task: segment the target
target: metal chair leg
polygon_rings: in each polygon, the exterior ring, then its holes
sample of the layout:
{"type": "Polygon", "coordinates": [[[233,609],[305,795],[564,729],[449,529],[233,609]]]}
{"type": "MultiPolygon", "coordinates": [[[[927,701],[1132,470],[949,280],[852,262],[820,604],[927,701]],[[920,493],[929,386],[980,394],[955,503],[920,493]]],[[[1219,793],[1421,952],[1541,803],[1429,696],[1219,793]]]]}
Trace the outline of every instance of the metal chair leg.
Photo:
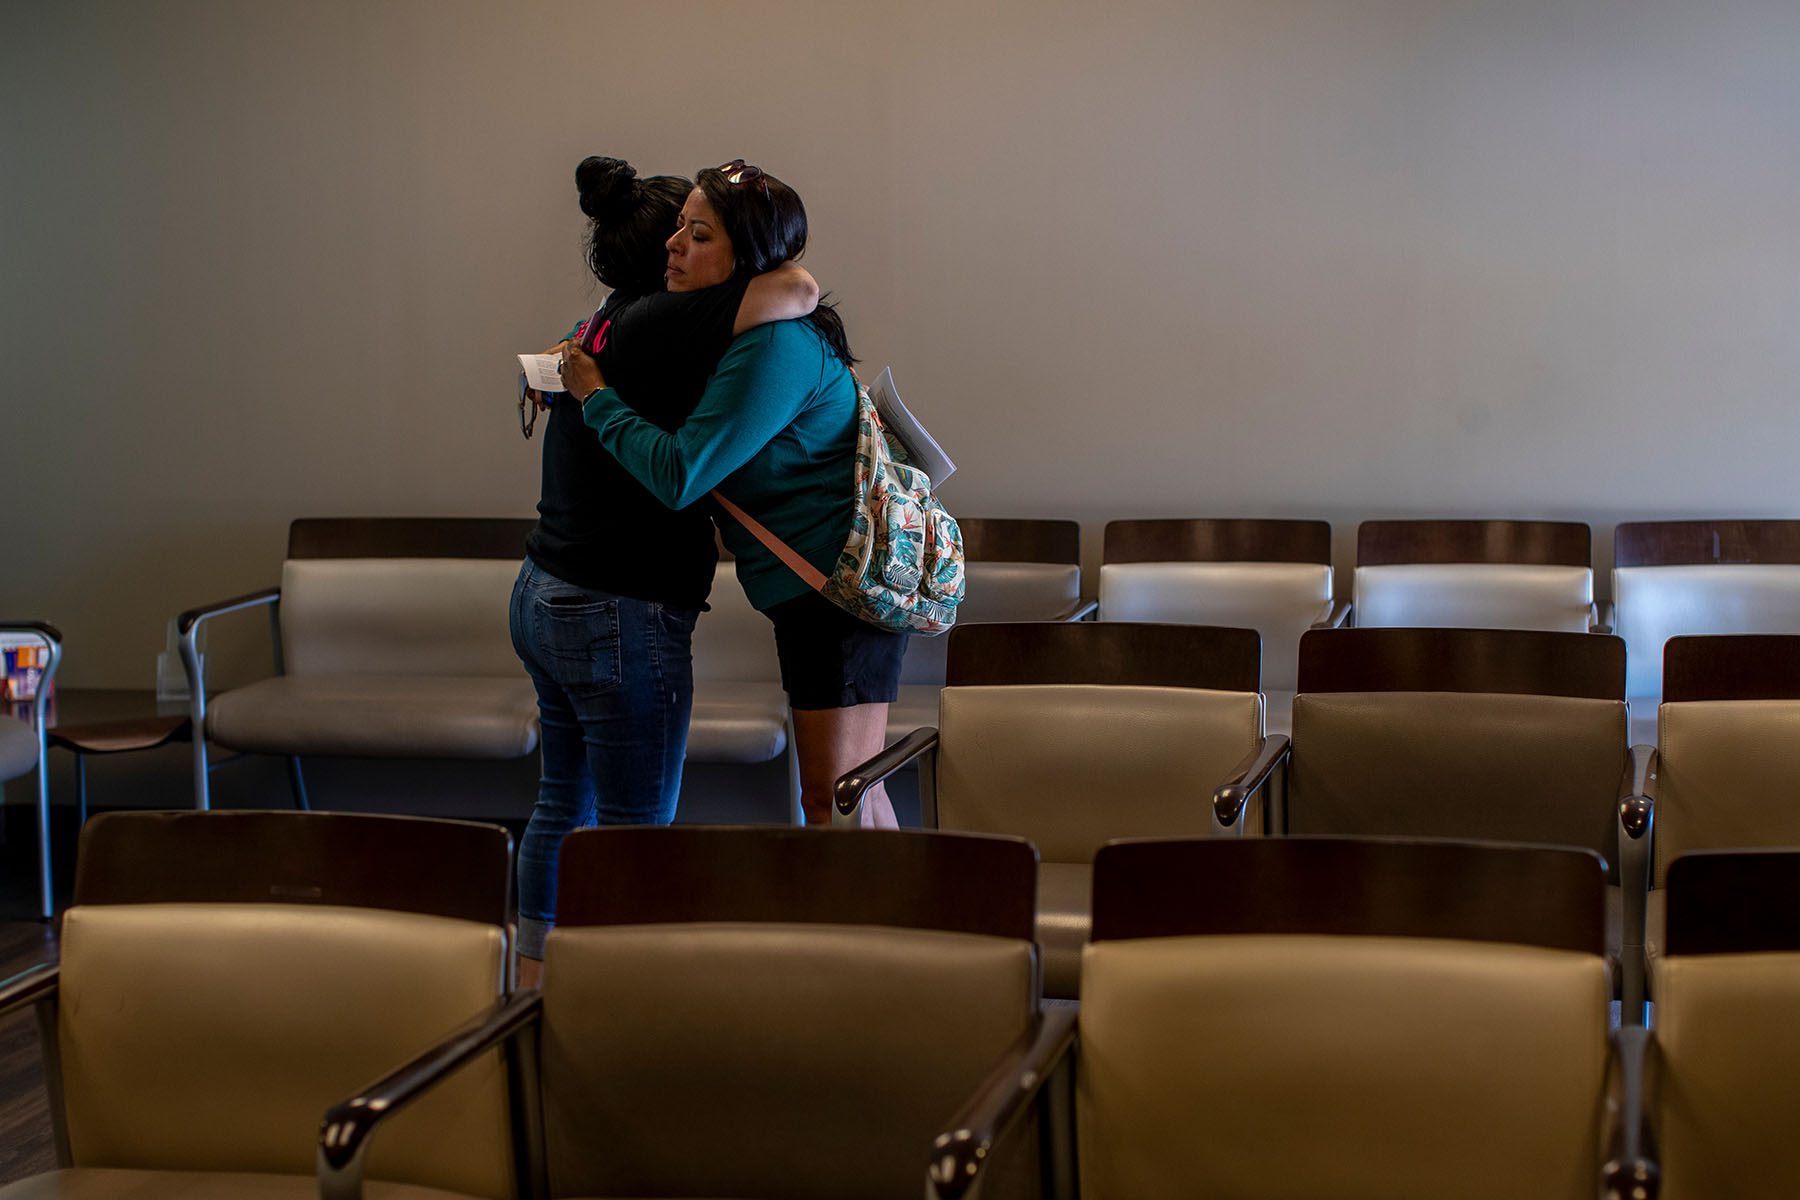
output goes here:
{"type": "Polygon", "coordinates": [[[77,750],[74,755],[78,822],[78,831],[85,826],[88,815],[88,797],[85,754],[77,750]]]}
{"type": "Polygon", "coordinates": [[[787,752],[787,763],[789,778],[789,824],[798,827],[806,824],[802,802],[802,784],[794,722],[790,714],[786,722],[787,752]]]}
{"type": "Polygon", "coordinates": [[[288,756],[289,775],[295,806],[298,811],[311,811],[306,791],[300,757],[296,755],[288,756]]]}

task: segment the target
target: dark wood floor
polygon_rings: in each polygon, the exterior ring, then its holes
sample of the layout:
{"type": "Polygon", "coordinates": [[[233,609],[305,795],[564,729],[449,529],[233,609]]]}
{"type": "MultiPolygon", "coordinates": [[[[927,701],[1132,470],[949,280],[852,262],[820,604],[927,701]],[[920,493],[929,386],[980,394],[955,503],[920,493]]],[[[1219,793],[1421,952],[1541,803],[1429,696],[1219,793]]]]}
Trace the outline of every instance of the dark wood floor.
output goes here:
{"type": "MultiPolygon", "coordinates": [[[[0,1019],[0,1185],[55,1167],[50,1124],[44,1092],[35,1017],[29,1011],[0,1019]]],[[[0,922],[0,980],[8,979],[33,965],[57,960],[57,942],[53,926],[32,920],[4,920],[0,922]]]]}

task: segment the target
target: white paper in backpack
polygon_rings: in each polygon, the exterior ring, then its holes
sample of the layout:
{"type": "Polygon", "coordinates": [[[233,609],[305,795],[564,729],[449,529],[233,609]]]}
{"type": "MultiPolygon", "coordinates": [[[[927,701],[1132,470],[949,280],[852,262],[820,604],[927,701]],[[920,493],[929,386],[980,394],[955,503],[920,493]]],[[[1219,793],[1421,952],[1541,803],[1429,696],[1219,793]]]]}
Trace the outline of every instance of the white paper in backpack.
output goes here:
{"type": "Polygon", "coordinates": [[[871,399],[884,424],[887,433],[900,444],[910,464],[925,472],[935,490],[956,471],[956,466],[937,442],[902,402],[894,385],[891,367],[886,367],[870,388],[871,399]]]}

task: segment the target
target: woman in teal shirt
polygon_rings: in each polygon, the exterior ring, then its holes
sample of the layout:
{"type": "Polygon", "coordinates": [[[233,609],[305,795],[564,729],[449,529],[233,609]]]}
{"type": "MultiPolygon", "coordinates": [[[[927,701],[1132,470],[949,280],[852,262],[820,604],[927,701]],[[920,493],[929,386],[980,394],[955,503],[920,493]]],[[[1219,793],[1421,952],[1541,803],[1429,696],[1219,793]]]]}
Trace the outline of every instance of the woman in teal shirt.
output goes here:
{"type": "MultiPolygon", "coordinates": [[[[819,570],[829,575],[850,532],[859,403],[842,319],[822,303],[811,317],[762,325],[735,338],[686,423],[669,432],[640,416],[608,387],[595,361],[572,345],[565,350],[564,380],[605,449],[665,505],[681,510],[716,489],[819,570]]],[[[896,696],[905,636],[868,625],[822,598],[737,521],[721,514],[717,518],[749,600],[773,622],[784,682],[793,715],[807,823],[828,823],[834,780],[877,753],[884,744],[888,706],[896,696]]],[[[698,174],[669,249],[668,290],[694,290],[770,269],[803,253],[807,231],[805,209],[791,187],[740,160],[698,174]]],[[[864,806],[872,825],[895,825],[884,791],[864,806]]]]}

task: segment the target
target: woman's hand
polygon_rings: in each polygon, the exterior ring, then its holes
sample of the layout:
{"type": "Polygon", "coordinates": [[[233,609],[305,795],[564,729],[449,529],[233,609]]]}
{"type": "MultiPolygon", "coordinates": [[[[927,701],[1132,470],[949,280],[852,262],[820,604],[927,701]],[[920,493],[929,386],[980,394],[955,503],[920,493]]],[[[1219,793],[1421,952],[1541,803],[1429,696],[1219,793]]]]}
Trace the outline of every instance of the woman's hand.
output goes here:
{"type": "Polygon", "coordinates": [[[570,340],[558,346],[562,357],[560,376],[569,394],[578,400],[584,400],[595,391],[605,387],[606,383],[596,360],[580,348],[576,341],[570,340]]]}

